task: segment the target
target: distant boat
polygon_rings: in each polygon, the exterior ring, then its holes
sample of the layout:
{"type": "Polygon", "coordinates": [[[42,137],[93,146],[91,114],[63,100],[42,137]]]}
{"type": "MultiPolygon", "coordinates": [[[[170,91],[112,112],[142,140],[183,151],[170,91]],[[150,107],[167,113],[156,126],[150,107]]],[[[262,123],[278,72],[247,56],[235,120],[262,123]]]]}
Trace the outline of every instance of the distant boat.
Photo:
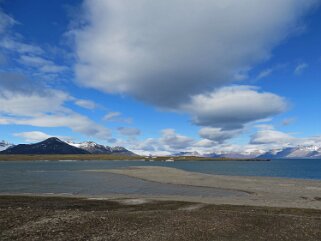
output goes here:
{"type": "Polygon", "coordinates": [[[174,162],[174,159],[172,158],[165,160],[165,162],[174,162]]]}

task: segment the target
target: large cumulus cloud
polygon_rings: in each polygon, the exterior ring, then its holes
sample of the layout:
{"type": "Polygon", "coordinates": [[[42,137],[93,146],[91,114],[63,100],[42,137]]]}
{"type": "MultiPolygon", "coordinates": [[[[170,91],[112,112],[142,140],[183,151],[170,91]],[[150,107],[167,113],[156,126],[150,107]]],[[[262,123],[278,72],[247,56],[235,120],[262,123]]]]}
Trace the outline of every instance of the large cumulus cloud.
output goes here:
{"type": "Polygon", "coordinates": [[[188,101],[190,97],[221,86],[233,80],[233,76],[248,69],[252,66],[269,57],[273,48],[288,36],[297,30],[300,17],[319,1],[315,0],[298,1],[294,0],[262,0],[258,1],[248,0],[228,0],[224,1],[202,0],[167,0],[161,1],[139,0],[132,1],[126,0],[86,0],[84,4],[87,24],[82,28],[75,31],[76,47],[78,58],[76,69],[77,80],[83,85],[99,89],[111,93],[125,93],[157,106],[176,109],[181,103],[188,101]]]}
{"type": "Polygon", "coordinates": [[[287,105],[284,99],[274,94],[270,93],[262,92],[255,88],[250,86],[234,86],[232,87],[225,87],[211,93],[197,95],[192,98],[191,102],[182,105],[181,109],[189,113],[193,116],[193,122],[198,125],[227,129],[241,129],[247,123],[266,118],[280,113],[286,109],[287,105]]]}

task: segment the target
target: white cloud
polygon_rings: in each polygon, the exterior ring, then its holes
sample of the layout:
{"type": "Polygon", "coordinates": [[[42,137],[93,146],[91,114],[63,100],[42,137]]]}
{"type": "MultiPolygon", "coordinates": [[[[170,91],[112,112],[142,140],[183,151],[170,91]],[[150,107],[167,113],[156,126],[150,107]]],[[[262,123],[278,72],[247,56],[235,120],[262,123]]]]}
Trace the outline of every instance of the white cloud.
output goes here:
{"type": "Polygon", "coordinates": [[[4,13],[1,9],[0,7],[0,34],[2,34],[6,32],[8,28],[9,28],[15,24],[16,24],[16,21],[10,16],[4,13]]]}
{"type": "Polygon", "coordinates": [[[296,139],[288,134],[275,130],[271,129],[268,129],[264,130],[260,130],[251,137],[250,143],[253,144],[259,145],[262,144],[266,144],[281,145],[281,148],[283,145],[287,145],[292,143],[297,140],[296,139]]]}
{"type": "Polygon", "coordinates": [[[273,73],[273,69],[269,68],[271,69],[267,69],[260,72],[256,78],[256,80],[259,80],[265,78],[269,76],[273,73]]]}
{"type": "Polygon", "coordinates": [[[296,75],[298,75],[302,74],[305,69],[308,68],[309,65],[306,63],[301,63],[297,65],[294,71],[295,76],[296,75]]]}
{"type": "Polygon", "coordinates": [[[43,51],[40,47],[29,44],[23,43],[20,38],[21,36],[12,33],[12,27],[18,23],[16,20],[7,14],[0,8],[0,38],[1,36],[0,43],[0,47],[6,50],[13,51],[17,52],[21,54],[29,53],[34,54],[41,54],[44,52],[43,51]]]}
{"type": "Polygon", "coordinates": [[[70,69],[61,64],[57,64],[53,61],[58,54],[59,51],[56,50],[56,52],[50,51],[54,47],[47,46],[44,48],[33,44],[24,39],[24,37],[19,33],[15,32],[13,26],[20,24],[10,16],[3,12],[0,7],[0,47],[1,53],[5,59],[9,59],[13,62],[21,63],[19,64],[23,66],[21,68],[19,65],[14,67],[19,67],[19,72],[24,72],[30,74],[33,76],[41,77],[42,80],[46,79],[49,80],[57,80],[60,74],[64,73],[70,69]]]}
{"type": "Polygon", "coordinates": [[[259,80],[263,79],[269,76],[275,72],[283,69],[287,67],[288,64],[286,63],[281,63],[283,64],[278,64],[269,68],[265,69],[260,72],[259,73],[255,78],[254,80],[258,81],[259,80]]]}
{"type": "Polygon", "coordinates": [[[148,138],[142,141],[138,142],[137,142],[131,147],[135,150],[142,153],[145,152],[151,152],[153,153],[159,149],[160,149],[159,146],[158,140],[154,138],[148,138]]]}
{"type": "Polygon", "coordinates": [[[89,109],[91,110],[96,108],[97,106],[98,105],[94,102],[90,100],[82,99],[75,99],[74,103],[79,106],[83,108],[89,109]]]}
{"type": "Polygon", "coordinates": [[[295,118],[287,118],[282,120],[282,125],[287,126],[293,123],[294,121],[295,123],[295,118]]]}
{"type": "Polygon", "coordinates": [[[198,141],[194,144],[194,147],[207,148],[213,148],[216,144],[217,146],[217,142],[209,140],[210,139],[202,139],[198,141]]]}
{"type": "Polygon", "coordinates": [[[214,143],[218,143],[221,144],[228,140],[241,134],[242,130],[223,130],[220,128],[214,128],[206,127],[201,129],[200,128],[199,134],[202,138],[210,140],[214,142],[214,143]]]}
{"type": "Polygon", "coordinates": [[[79,114],[65,106],[66,102],[75,100],[75,98],[62,91],[54,89],[50,89],[45,86],[37,84],[21,75],[6,73],[0,73],[0,86],[2,87],[0,90],[0,124],[9,124],[28,125],[42,127],[67,127],[74,131],[88,136],[106,140],[106,139],[110,138],[110,130],[92,121],[86,116],[79,114]]]}
{"type": "Polygon", "coordinates": [[[137,136],[140,135],[141,131],[140,130],[136,128],[124,127],[120,127],[116,130],[118,130],[120,134],[131,137],[133,136],[137,136]]]}
{"type": "Polygon", "coordinates": [[[289,146],[291,147],[299,145],[316,145],[321,146],[321,136],[303,137],[299,138],[294,136],[290,133],[286,133],[281,131],[275,130],[273,126],[272,126],[258,125],[260,126],[256,126],[259,130],[254,134],[251,136],[250,143],[248,144],[263,148],[267,150],[278,148],[286,147],[289,146]]]}
{"type": "Polygon", "coordinates": [[[195,139],[176,133],[175,129],[163,129],[159,138],[148,138],[142,141],[136,140],[134,141],[130,140],[126,142],[121,142],[118,144],[126,146],[131,150],[137,153],[144,155],[152,153],[158,155],[167,155],[181,151],[187,150],[191,148],[195,142],[195,139]]]}
{"type": "Polygon", "coordinates": [[[160,107],[174,108],[189,100],[190,96],[202,94],[207,91],[211,91],[234,80],[236,73],[269,58],[271,50],[299,28],[299,19],[319,1],[315,0],[300,1],[294,0],[266,0],[256,1],[248,0],[238,1],[234,0],[220,1],[205,0],[200,2],[195,0],[182,1],[178,0],[151,1],[145,0],[128,1],[122,0],[116,1],[86,0],[84,6],[86,20],[88,24],[83,28],[73,31],[75,35],[77,53],[79,61],[76,65],[76,71],[77,81],[81,84],[111,93],[125,93],[144,101],[160,107]]]}
{"type": "Polygon", "coordinates": [[[147,155],[151,154],[156,155],[168,155],[180,152],[197,152],[201,154],[215,153],[218,154],[242,154],[248,156],[256,156],[264,153],[272,149],[279,149],[285,147],[293,147],[299,145],[314,145],[321,146],[321,136],[318,136],[302,138],[295,137],[290,134],[275,130],[273,126],[269,125],[257,125],[258,131],[252,135],[249,143],[245,144],[232,144],[228,142],[218,142],[216,136],[214,136],[214,140],[204,139],[197,140],[177,133],[172,129],[166,129],[161,132],[161,136],[157,138],[148,138],[144,140],[136,140],[118,141],[117,145],[122,145],[127,147],[136,153],[143,155],[147,155]]]}
{"type": "Polygon", "coordinates": [[[6,50],[17,52],[20,54],[24,54],[28,53],[33,54],[43,54],[44,51],[39,47],[34,45],[30,44],[23,43],[23,41],[21,41],[21,36],[17,34],[12,33],[12,27],[18,23],[16,20],[7,14],[0,8],[0,38],[1,36],[0,43],[0,47],[6,50]]]}
{"type": "Polygon", "coordinates": [[[171,150],[177,151],[178,150],[184,149],[190,146],[194,143],[194,140],[192,138],[182,135],[176,133],[174,129],[163,129],[161,133],[160,143],[166,147],[166,149],[171,150]]]}
{"type": "Polygon", "coordinates": [[[14,133],[14,137],[15,136],[24,138],[27,142],[36,142],[44,140],[52,136],[42,132],[38,131],[30,131],[32,132],[28,132],[14,133]]]}
{"type": "Polygon", "coordinates": [[[285,110],[287,105],[284,99],[274,94],[265,92],[260,92],[255,88],[248,86],[235,86],[231,87],[226,87],[214,92],[206,94],[201,94],[193,97],[191,102],[181,106],[181,109],[191,114],[193,118],[193,122],[198,125],[227,129],[241,129],[245,124],[272,116],[282,112],[285,110]]]}
{"type": "Polygon", "coordinates": [[[126,118],[122,117],[122,113],[118,112],[110,112],[106,114],[103,118],[104,121],[117,122],[119,122],[132,123],[132,119],[130,118],[126,118]]]}
{"type": "MultiPolygon", "coordinates": [[[[25,141],[30,142],[37,142],[42,141],[48,138],[53,137],[53,136],[40,131],[32,131],[28,132],[25,132],[15,133],[12,135],[23,138],[25,141]]],[[[60,139],[64,139],[66,140],[70,139],[70,137],[58,136],[54,136],[57,137],[60,139]]]]}
{"type": "Polygon", "coordinates": [[[110,112],[108,113],[102,118],[106,121],[113,121],[117,118],[121,116],[121,113],[119,112],[110,112]]]}
{"type": "Polygon", "coordinates": [[[21,63],[28,66],[37,68],[40,72],[47,73],[59,73],[67,70],[67,67],[58,65],[53,62],[53,61],[37,56],[22,55],[21,57],[20,55],[19,62],[21,63]]]}
{"type": "Polygon", "coordinates": [[[38,46],[33,45],[24,43],[19,40],[13,39],[7,37],[7,38],[0,40],[0,47],[1,47],[7,50],[16,52],[20,54],[42,54],[44,53],[43,49],[38,46]]]}
{"type": "MultiPolygon", "coordinates": [[[[75,104],[88,108],[92,108],[94,104],[88,100],[77,99],[62,91],[49,87],[42,82],[29,79],[23,74],[18,74],[26,71],[22,67],[18,73],[4,72],[0,72],[0,124],[8,124],[27,125],[43,127],[67,127],[74,131],[88,136],[106,140],[110,138],[110,130],[94,122],[87,117],[78,113],[67,107],[67,102],[75,102],[75,104]]],[[[16,60],[28,67],[36,68],[40,72],[40,77],[46,77],[52,74],[56,74],[66,70],[66,67],[55,64],[47,55],[41,47],[26,43],[22,36],[18,33],[14,32],[12,27],[17,24],[15,20],[6,14],[0,8],[0,47],[6,58],[16,60]]],[[[35,77],[38,73],[34,70],[32,74],[35,77]]]]}

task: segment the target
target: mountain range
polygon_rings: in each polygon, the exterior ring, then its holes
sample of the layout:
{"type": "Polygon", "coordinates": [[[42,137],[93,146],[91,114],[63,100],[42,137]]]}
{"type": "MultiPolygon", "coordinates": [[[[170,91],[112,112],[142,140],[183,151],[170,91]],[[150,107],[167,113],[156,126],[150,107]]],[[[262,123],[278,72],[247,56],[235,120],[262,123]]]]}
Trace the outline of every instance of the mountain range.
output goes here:
{"type": "MultiPolygon", "coordinates": [[[[32,144],[24,144],[14,145],[4,141],[0,141],[0,154],[107,154],[114,155],[135,156],[136,154],[123,147],[119,146],[114,147],[106,146],[90,141],[78,143],[70,142],[65,142],[55,137],[51,137],[44,141],[32,144]]],[[[321,146],[309,145],[311,146],[303,146],[289,147],[271,150],[266,152],[260,150],[248,152],[241,152],[211,153],[203,155],[197,152],[181,152],[171,155],[174,156],[192,156],[218,158],[248,158],[277,159],[321,159],[321,146]]]]}
{"type": "Polygon", "coordinates": [[[265,153],[257,157],[259,157],[259,158],[280,159],[289,159],[293,158],[306,159],[306,158],[313,159],[317,159],[321,158],[321,147],[312,145],[310,146],[303,146],[291,147],[280,149],[272,150],[265,153]]]}
{"type": "Polygon", "coordinates": [[[199,152],[195,151],[193,152],[179,152],[172,155],[173,156],[195,156],[200,157],[202,156],[199,152]]]}
{"type": "Polygon", "coordinates": [[[136,155],[136,154],[130,151],[123,147],[119,146],[112,147],[108,146],[106,146],[90,141],[86,142],[77,143],[71,142],[66,142],[70,145],[87,151],[92,154],[104,154],[123,155],[131,156],[136,155]]]}
{"type": "Polygon", "coordinates": [[[0,154],[102,154],[125,155],[130,156],[137,155],[122,147],[113,147],[105,146],[92,142],[73,143],[69,142],[69,143],[63,141],[55,137],[52,137],[38,143],[30,144],[26,144],[12,145],[5,142],[4,141],[0,142],[0,154]]]}
{"type": "Polygon", "coordinates": [[[239,152],[217,153],[213,153],[207,154],[204,156],[215,158],[215,157],[226,158],[248,158],[271,159],[321,159],[321,146],[316,146],[312,145],[310,146],[303,146],[289,147],[277,149],[275,149],[265,152],[267,151],[258,150],[256,151],[239,153],[239,152]]]}

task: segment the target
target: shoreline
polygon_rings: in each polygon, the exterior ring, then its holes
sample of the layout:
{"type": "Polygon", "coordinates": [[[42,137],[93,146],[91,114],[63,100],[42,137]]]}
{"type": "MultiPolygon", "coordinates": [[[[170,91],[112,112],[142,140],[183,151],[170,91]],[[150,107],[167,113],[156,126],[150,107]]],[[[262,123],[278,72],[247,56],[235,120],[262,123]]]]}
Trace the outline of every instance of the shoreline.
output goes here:
{"type": "Polygon", "coordinates": [[[217,197],[205,198],[199,197],[197,201],[216,204],[247,205],[275,207],[304,208],[321,209],[321,181],[300,179],[259,177],[214,175],[201,173],[184,171],[176,168],[149,166],[142,166],[140,167],[131,167],[119,169],[93,170],[87,170],[94,172],[105,172],[123,175],[140,179],[159,183],[192,186],[199,187],[218,188],[224,190],[245,192],[250,195],[227,197],[217,197]]]}
{"type": "Polygon", "coordinates": [[[148,162],[159,161],[165,162],[170,159],[174,161],[200,161],[198,162],[207,161],[252,161],[256,162],[265,161],[271,161],[268,159],[258,159],[254,158],[252,159],[214,158],[207,157],[185,156],[163,156],[155,157],[135,156],[120,155],[100,154],[49,154],[50,155],[44,154],[0,154],[0,161],[8,162],[9,161],[58,161],[62,160],[79,161],[140,161],[144,161],[148,162]]]}

